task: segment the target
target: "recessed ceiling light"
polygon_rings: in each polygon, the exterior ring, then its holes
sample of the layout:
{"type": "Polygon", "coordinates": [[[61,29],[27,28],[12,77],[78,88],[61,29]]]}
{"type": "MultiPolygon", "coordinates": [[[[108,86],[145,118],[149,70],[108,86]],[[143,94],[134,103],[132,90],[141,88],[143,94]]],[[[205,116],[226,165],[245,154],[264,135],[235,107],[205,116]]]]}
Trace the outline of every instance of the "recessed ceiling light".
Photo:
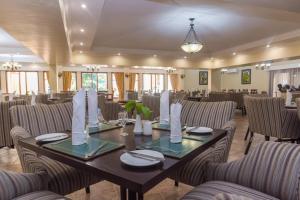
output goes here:
{"type": "Polygon", "coordinates": [[[119,56],[121,56],[121,53],[116,54],[119,56]]]}
{"type": "Polygon", "coordinates": [[[214,60],[214,57],[211,57],[210,60],[214,60]]]}
{"type": "Polygon", "coordinates": [[[81,8],[86,9],[87,8],[86,4],[81,4],[81,8]]]}
{"type": "Polygon", "coordinates": [[[154,53],[153,57],[157,57],[156,53],[155,55],[154,53]]]}
{"type": "Polygon", "coordinates": [[[233,52],[232,55],[234,56],[238,53],[235,52],[233,52]]]}
{"type": "Polygon", "coordinates": [[[189,57],[185,56],[184,55],[184,59],[187,59],[189,57]]]}
{"type": "Polygon", "coordinates": [[[80,31],[80,32],[84,33],[82,32],[85,32],[85,29],[81,28],[80,31]]]}
{"type": "Polygon", "coordinates": [[[269,43],[267,46],[266,44],[266,48],[270,48],[271,46],[269,43]]]}
{"type": "Polygon", "coordinates": [[[80,42],[80,46],[83,46],[83,42],[80,42]]]}
{"type": "Polygon", "coordinates": [[[84,53],[82,52],[84,51],[79,51],[80,54],[84,53]]]}

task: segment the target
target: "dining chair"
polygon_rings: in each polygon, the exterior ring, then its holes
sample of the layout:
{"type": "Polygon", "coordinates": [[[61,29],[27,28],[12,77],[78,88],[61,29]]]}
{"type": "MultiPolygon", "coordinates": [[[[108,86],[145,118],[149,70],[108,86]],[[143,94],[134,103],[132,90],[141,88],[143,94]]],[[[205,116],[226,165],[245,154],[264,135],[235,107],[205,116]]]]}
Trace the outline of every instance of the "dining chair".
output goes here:
{"type": "Polygon", "coordinates": [[[0,170],[0,200],[7,200],[11,199],[16,200],[42,200],[40,199],[49,200],[64,200],[69,199],[62,196],[47,190],[47,175],[44,171],[36,174],[32,173],[19,173],[0,170]]]}
{"type": "Polygon", "coordinates": [[[299,121],[300,119],[300,98],[297,98],[296,101],[297,106],[297,110],[299,121]]]}
{"type": "Polygon", "coordinates": [[[208,163],[206,166],[206,172],[205,183],[198,186],[184,196],[181,200],[213,200],[220,199],[227,200],[231,199],[236,200],[277,200],[281,199],[288,200],[299,200],[299,189],[300,181],[299,177],[300,171],[300,145],[295,144],[272,142],[265,142],[260,144],[251,152],[240,160],[238,160],[228,163],[208,163]]]}
{"type": "MultiPolygon", "coordinates": [[[[148,95],[143,95],[142,98],[142,102],[145,106],[149,107],[152,112],[152,115],[151,120],[155,119],[155,118],[160,116],[160,96],[148,95]]],[[[170,100],[171,102],[171,99],[170,100]]]]}
{"type": "Polygon", "coordinates": [[[123,109],[117,102],[109,101],[107,100],[105,95],[101,94],[102,95],[98,95],[98,106],[101,110],[103,116],[105,120],[109,121],[110,120],[114,120],[118,119],[118,113],[122,111],[123,109]]]}
{"type": "Polygon", "coordinates": [[[265,97],[245,96],[245,104],[249,122],[249,126],[250,138],[247,146],[245,152],[247,154],[253,141],[254,133],[257,133],[265,136],[265,140],[270,140],[270,137],[274,137],[278,139],[279,142],[288,140],[297,141],[300,137],[300,124],[297,115],[297,111],[288,109],[285,108],[285,100],[282,98],[265,97]]]}
{"type": "Polygon", "coordinates": [[[10,135],[10,132],[13,127],[11,120],[9,109],[13,106],[18,105],[25,105],[27,101],[23,100],[19,100],[15,101],[16,100],[12,101],[0,102],[0,143],[0,147],[13,147],[13,141],[10,135]]]}
{"type": "Polygon", "coordinates": [[[34,152],[27,149],[19,145],[18,141],[24,138],[35,137],[43,134],[70,131],[72,127],[72,111],[73,113],[72,103],[65,103],[61,104],[46,105],[42,104],[33,106],[28,105],[24,106],[15,106],[11,108],[11,115],[14,128],[10,131],[24,172],[35,173],[41,171],[47,171],[49,178],[49,190],[62,195],[65,195],[78,190],[82,188],[86,188],[86,192],[89,193],[89,186],[97,182],[101,181],[101,179],[83,170],[79,170],[67,165],[44,156],[39,156],[34,152]]]}
{"type": "Polygon", "coordinates": [[[226,162],[228,158],[229,152],[235,131],[236,127],[234,122],[232,121],[234,113],[236,107],[236,103],[230,101],[222,102],[203,102],[181,101],[182,106],[181,119],[181,123],[188,126],[203,126],[212,128],[217,129],[223,129],[227,130],[227,135],[216,143],[215,145],[204,152],[200,154],[194,159],[186,164],[171,177],[175,180],[175,185],[178,185],[178,181],[179,182],[194,186],[201,184],[204,180],[204,168],[205,164],[209,161],[220,162],[226,162]]]}

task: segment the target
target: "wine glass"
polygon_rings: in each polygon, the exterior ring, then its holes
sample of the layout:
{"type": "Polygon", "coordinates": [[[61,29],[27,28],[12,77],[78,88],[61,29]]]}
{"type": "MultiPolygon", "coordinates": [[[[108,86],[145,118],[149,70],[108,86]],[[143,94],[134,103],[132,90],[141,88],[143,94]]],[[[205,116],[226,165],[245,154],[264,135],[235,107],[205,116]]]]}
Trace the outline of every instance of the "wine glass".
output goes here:
{"type": "Polygon", "coordinates": [[[118,115],[119,122],[122,127],[122,131],[120,135],[125,136],[126,136],[129,134],[125,132],[124,131],[128,118],[128,116],[127,112],[123,111],[121,112],[119,112],[118,115]]]}
{"type": "Polygon", "coordinates": [[[106,121],[103,116],[101,111],[98,107],[98,112],[97,110],[98,116],[98,120],[99,124],[104,123],[106,123],[106,121]]]}

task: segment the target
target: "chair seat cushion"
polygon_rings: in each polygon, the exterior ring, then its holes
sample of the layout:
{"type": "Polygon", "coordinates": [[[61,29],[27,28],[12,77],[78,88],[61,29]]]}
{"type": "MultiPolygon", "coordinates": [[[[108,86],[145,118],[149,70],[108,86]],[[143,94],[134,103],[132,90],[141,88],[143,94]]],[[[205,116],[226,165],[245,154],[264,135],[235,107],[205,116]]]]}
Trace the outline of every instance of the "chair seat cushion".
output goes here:
{"type": "Polygon", "coordinates": [[[253,189],[242,186],[237,184],[221,181],[210,181],[203,184],[202,184],[195,188],[190,192],[183,197],[183,200],[215,200],[217,195],[221,193],[225,193],[234,194],[240,196],[241,196],[255,200],[278,200],[278,199],[266,194],[253,189]]]}
{"type": "Polygon", "coordinates": [[[49,191],[37,191],[39,192],[34,192],[23,195],[16,198],[13,200],[63,200],[68,199],[62,196],[49,191]]]}

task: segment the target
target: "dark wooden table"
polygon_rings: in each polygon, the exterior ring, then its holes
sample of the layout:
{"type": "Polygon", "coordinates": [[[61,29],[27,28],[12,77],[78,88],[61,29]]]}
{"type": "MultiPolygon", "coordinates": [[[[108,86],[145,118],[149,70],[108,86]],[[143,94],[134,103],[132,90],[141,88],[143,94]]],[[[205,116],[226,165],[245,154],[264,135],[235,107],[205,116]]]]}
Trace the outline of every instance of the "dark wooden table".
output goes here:
{"type": "Polygon", "coordinates": [[[297,109],[297,105],[286,105],[285,108],[288,109],[297,109]]]}
{"type": "Polygon", "coordinates": [[[186,163],[210,147],[226,135],[226,130],[214,130],[212,137],[193,151],[181,159],[176,159],[167,157],[163,164],[153,168],[145,168],[141,169],[128,167],[122,164],[120,160],[121,153],[122,155],[125,149],[130,150],[136,149],[136,146],[143,143],[160,138],[160,136],[169,134],[169,132],[157,130],[153,130],[153,136],[135,136],[132,131],[134,126],[126,126],[126,132],[130,134],[124,137],[120,135],[122,129],[117,129],[100,133],[98,134],[90,135],[93,137],[119,142],[125,144],[124,148],[109,153],[98,157],[90,161],[85,161],[57,152],[45,148],[36,144],[34,138],[28,138],[20,141],[19,144],[24,147],[33,151],[40,155],[43,155],[76,168],[91,172],[92,173],[120,186],[120,191],[121,200],[143,200],[143,194],[165,179],[173,174],[186,163]]]}

